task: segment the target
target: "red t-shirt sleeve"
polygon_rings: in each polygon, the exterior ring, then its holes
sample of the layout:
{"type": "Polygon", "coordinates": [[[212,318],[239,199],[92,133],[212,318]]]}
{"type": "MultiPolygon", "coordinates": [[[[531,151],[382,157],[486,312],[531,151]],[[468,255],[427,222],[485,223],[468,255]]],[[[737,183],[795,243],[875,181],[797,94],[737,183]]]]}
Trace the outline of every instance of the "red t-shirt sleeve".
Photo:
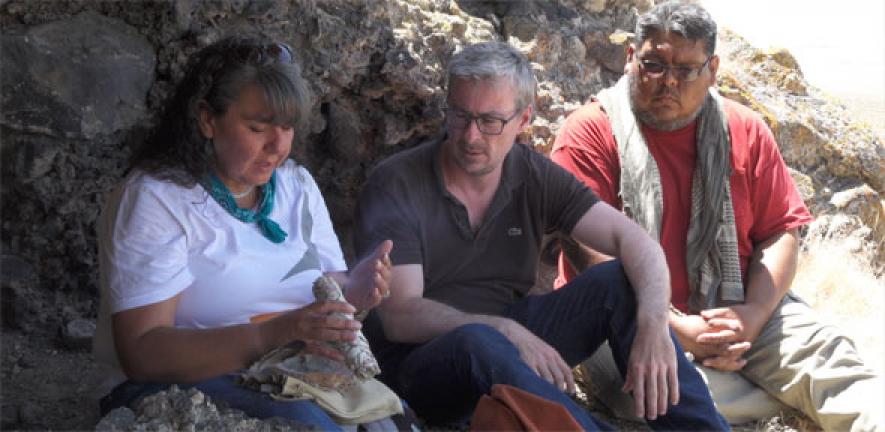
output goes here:
{"type": "Polygon", "coordinates": [[[746,167],[749,186],[749,199],[753,222],[748,234],[753,243],[761,242],[781,232],[809,223],[813,218],[803,201],[784,162],[772,132],[758,116],[747,108],[741,106],[731,113],[742,117],[740,122],[730,122],[731,125],[741,124],[746,127],[746,135],[749,141],[746,167]]]}
{"type": "Polygon", "coordinates": [[[593,102],[583,106],[569,116],[557,136],[550,158],[573,174],[596,193],[599,198],[616,208],[621,208],[621,202],[618,195],[620,172],[619,158],[616,143],[613,137],[609,121],[598,103],[593,102]]]}
{"type": "MultiPolygon", "coordinates": [[[[554,148],[550,155],[552,160],[573,174],[580,181],[592,189],[600,199],[616,208],[621,209],[621,202],[619,197],[620,165],[617,145],[614,139],[609,122],[599,103],[594,102],[583,106],[570,115],[560,130],[554,143],[554,148]]],[[[554,282],[554,288],[558,289],[576,276],[576,272],[560,254],[558,266],[559,272],[554,282]]]]}

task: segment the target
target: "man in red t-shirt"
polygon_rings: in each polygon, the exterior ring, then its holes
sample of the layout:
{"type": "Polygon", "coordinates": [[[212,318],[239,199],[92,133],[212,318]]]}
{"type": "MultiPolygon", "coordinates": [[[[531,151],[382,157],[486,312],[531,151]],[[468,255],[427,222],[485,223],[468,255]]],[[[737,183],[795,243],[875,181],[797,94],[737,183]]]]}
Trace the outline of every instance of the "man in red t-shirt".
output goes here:
{"type": "MultiPolygon", "coordinates": [[[[798,228],[812,219],[796,189],[770,130],[754,112],[709,90],[715,83],[719,59],[714,53],[717,29],[709,14],[697,5],[666,3],[641,16],[636,23],[636,42],[628,48],[624,77],[614,87],[602,91],[594,100],[570,115],[557,138],[551,158],[592,188],[601,199],[630,215],[662,243],[668,265],[672,296],[671,327],[708,381],[718,408],[733,424],[777,413],[785,405],[799,409],[827,430],[881,429],[882,383],[860,360],[851,341],[836,329],[819,323],[812,309],[788,291],[796,270],[799,243],[798,228]]],[[[557,286],[563,285],[588,266],[609,258],[564,239],[557,286]]],[[[604,383],[619,384],[610,356],[602,348],[587,366],[598,395],[617,412],[624,408],[604,383]]]]}

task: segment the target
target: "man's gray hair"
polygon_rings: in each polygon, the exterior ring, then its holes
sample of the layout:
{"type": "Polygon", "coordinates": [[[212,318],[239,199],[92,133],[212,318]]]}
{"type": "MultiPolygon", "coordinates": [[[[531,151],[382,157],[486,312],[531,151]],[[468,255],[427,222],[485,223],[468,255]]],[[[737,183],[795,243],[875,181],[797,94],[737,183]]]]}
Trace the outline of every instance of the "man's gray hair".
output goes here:
{"type": "Polygon", "coordinates": [[[516,103],[519,110],[529,106],[534,106],[536,82],[530,63],[526,57],[512,46],[504,42],[490,41],[465,46],[460,52],[453,55],[448,64],[447,73],[447,81],[450,86],[454,78],[466,78],[474,80],[489,80],[499,78],[507,78],[511,83],[516,93],[516,103]]]}
{"type": "Polygon", "coordinates": [[[701,41],[708,56],[714,55],[716,43],[717,26],[708,12],[700,6],[694,4],[673,2],[666,2],[658,5],[638,18],[635,29],[635,44],[638,49],[643,42],[655,34],[670,32],[692,41],[701,41]]]}

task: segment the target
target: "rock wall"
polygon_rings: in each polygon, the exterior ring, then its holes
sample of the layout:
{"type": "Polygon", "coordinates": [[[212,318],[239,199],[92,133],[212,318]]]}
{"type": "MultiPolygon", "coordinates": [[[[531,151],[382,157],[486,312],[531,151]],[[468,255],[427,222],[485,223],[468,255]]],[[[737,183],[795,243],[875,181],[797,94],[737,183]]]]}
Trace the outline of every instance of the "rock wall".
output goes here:
{"type": "MultiPolygon", "coordinates": [[[[94,225],[105,195],[122,176],[128,155],[155,119],[160,103],[180,77],[187,56],[231,31],[262,31],[293,46],[314,92],[309,129],[298,132],[293,156],[312,171],[320,183],[335,224],[348,252],[353,202],[367,171],[380,158],[423,141],[441,128],[445,61],[459,46],[480,40],[505,39],[520,48],[535,64],[539,85],[537,116],[521,140],[547,152],[564,117],[596,91],[614,82],[623,70],[624,51],[637,11],[650,7],[651,0],[482,1],[478,0],[196,0],[128,2],[81,0],[50,1],[0,0],[2,87],[0,126],[2,158],[2,325],[32,332],[55,331],[59,324],[96,315],[97,269],[94,225]]],[[[826,216],[816,230],[824,235],[857,234],[859,248],[873,250],[885,240],[885,227],[871,218],[882,213],[881,193],[885,190],[885,152],[880,138],[848,120],[844,110],[807,85],[789,53],[760,53],[735,36],[725,34],[721,53],[725,70],[721,78],[722,92],[759,110],[772,127],[806,199],[818,215],[842,215],[841,228],[834,230],[826,216]]]]}

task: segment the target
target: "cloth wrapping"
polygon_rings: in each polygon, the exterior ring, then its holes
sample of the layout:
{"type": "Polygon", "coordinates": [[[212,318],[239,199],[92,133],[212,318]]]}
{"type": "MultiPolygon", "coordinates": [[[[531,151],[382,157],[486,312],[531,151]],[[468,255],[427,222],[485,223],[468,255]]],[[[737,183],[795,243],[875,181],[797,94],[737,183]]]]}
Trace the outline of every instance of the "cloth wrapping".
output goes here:
{"type": "Polygon", "coordinates": [[[362,424],[386,418],[404,412],[398,396],[381,382],[373,378],[365,380],[359,380],[353,385],[347,386],[337,390],[326,389],[306,382],[294,377],[286,377],[278,393],[271,393],[271,397],[278,400],[291,400],[312,399],[338,423],[343,424],[362,424]]]}
{"type": "Polygon", "coordinates": [[[326,357],[317,356],[303,352],[306,343],[300,341],[295,342],[271,351],[250,366],[242,375],[243,381],[253,387],[269,393],[278,393],[283,386],[286,377],[292,377],[324,389],[333,390],[344,388],[356,384],[357,379],[353,372],[340,362],[326,357]]]}
{"type": "Polygon", "coordinates": [[[363,380],[357,379],[345,365],[334,360],[301,352],[304,346],[303,342],[298,342],[273,350],[251,366],[248,370],[241,374],[241,383],[246,386],[267,393],[275,400],[313,400],[339,424],[362,424],[379,420],[394,415],[404,413],[398,395],[374,378],[363,380]]]}
{"type": "Polygon", "coordinates": [[[313,400],[339,424],[353,425],[374,422],[403,412],[403,408],[397,395],[375,378],[359,379],[343,363],[324,357],[311,355],[303,352],[305,344],[299,340],[291,344],[273,350],[252,365],[240,376],[242,385],[267,393],[275,400],[313,400]]]}
{"type": "MultiPolygon", "coordinates": [[[[381,371],[362,332],[358,332],[356,341],[329,344],[344,354],[345,363],[304,352],[306,345],[303,341],[296,341],[268,352],[240,375],[240,381],[242,385],[267,393],[276,400],[313,400],[339,424],[353,425],[373,422],[404,412],[400,400],[394,392],[373,377],[381,371]]],[[[330,300],[345,301],[340,287],[333,279],[324,276],[317,279],[312,287],[317,301],[330,300]]]]}

